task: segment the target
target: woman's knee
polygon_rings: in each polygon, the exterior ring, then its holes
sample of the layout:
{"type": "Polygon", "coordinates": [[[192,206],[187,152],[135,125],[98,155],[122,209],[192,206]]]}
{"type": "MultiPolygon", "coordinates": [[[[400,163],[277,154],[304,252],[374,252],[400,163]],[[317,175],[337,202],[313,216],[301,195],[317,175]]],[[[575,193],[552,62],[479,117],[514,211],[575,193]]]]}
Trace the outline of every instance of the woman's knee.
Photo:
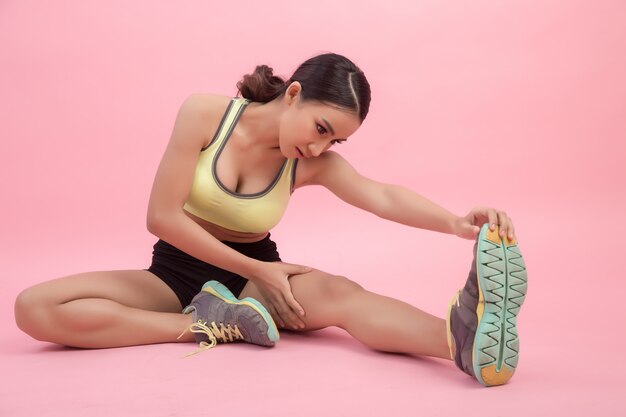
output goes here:
{"type": "Polygon", "coordinates": [[[319,289],[323,298],[326,300],[330,300],[336,302],[340,302],[347,299],[356,293],[363,290],[363,287],[357,283],[343,276],[333,275],[327,275],[320,283],[319,289]]]}
{"type": "MultiPolygon", "coordinates": [[[[83,298],[91,298],[81,287],[88,286],[83,277],[88,277],[90,273],[85,274],[78,274],[55,279],[37,284],[22,291],[16,298],[14,308],[15,320],[18,328],[37,340],[48,341],[60,330],[66,329],[68,323],[63,321],[63,317],[59,316],[59,307],[68,302],[83,298]]],[[[93,295],[98,294],[96,289],[93,295]]],[[[95,281],[93,287],[97,287],[95,281]]]]}
{"type": "Polygon", "coordinates": [[[18,327],[23,331],[36,339],[40,340],[44,340],[44,333],[46,317],[49,317],[46,313],[50,306],[46,303],[46,299],[39,286],[35,286],[23,290],[16,298],[14,308],[15,320],[18,327]]]}
{"type": "Polygon", "coordinates": [[[305,320],[306,330],[314,330],[332,326],[343,327],[349,316],[354,297],[365,290],[357,283],[343,276],[332,275],[318,271],[293,277],[292,289],[295,297],[301,304],[306,312],[305,320]]]}

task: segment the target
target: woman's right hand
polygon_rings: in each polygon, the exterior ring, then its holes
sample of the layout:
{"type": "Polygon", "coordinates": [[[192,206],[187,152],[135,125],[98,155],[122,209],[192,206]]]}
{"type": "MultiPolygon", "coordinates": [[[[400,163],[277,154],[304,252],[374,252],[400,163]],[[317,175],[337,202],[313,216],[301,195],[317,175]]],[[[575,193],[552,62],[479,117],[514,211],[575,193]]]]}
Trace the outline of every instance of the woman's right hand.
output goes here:
{"type": "Polygon", "coordinates": [[[296,300],[292,293],[289,281],[290,276],[311,272],[313,268],[300,265],[291,264],[280,262],[262,262],[251,279],[265,298],[269,313],[276,319],[281,327],[286,327],[286,325],[295,329],[304,328],[305,324],[302,319],[305,315],[304,310],[296,300]]]}

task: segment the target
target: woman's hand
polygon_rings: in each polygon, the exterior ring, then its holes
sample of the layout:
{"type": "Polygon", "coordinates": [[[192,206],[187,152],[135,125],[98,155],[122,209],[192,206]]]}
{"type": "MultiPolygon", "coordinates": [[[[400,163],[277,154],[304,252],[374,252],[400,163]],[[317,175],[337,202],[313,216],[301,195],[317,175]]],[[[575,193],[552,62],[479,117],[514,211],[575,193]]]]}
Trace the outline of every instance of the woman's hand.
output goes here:
{"type": "Polygon", "coordinates": [[[263,295],[268,304],[268,311],[278,322],[281,327],[285,327],[286,324],[295,329],[304,328],[305,324],[301,319],[305,314],[303,309],[293,296],[288,278],[291,276],[311,272],[313,269],[309,267],[279,262],[262,262],[251,279],[263,295]]]}
{"type": "Polygon", "coordinates": [[[502,239],[506,234],[510,240],[515,239],[515,230],[511,218],[503,211],[497,210],[493,208],[483,207],[475,207],[465,216],[457,219],[454,225],[454,234],[465,239],[475,240],[483,224],[489,222],[490,230],[495,230],[499,225],[499,234],[502,239]]]}

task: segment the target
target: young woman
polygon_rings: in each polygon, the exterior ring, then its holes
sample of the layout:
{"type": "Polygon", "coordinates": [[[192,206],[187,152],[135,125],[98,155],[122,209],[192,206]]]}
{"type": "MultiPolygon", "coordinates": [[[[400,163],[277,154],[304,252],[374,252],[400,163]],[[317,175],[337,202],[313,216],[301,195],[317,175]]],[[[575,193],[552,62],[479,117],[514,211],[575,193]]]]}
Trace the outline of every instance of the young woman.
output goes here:
{"type": "Polygon", "coordinates": [[[344,56],[326,53],[305,61],[287,82],[273,75],[269,67],[260,65],[237,85],[243,98],[199,94],[190,96],[180,108],[169,144],[158,169],[149,202],[147,218],[148,230],[160,239],[154,246],[152,266],[147,270],[93,272],[60,278],[28,288],[18,296],[14,310],[19,328],[36,339],[75,347],[99,348],[195,340],[205,348],[218,342],[243,341],[271,347],[278,339],[278,328],[305,331],[338,325],[371,349],[453,359],[458,367],[486,386],[504,384],[516,370],[518,346],[516,318],[526,292],[525,266],[517,248],[512,220],[502,211],[480,207],[461,218],[403,187],[376,182],[357,173],[346,160],[329,148],[347,140],[359,127],[369,111],[370,87],[362,71],[344,56]],[[437,318],[403,302],[369,292],[351,280],[303,266],[281,262],[268,231],[279,222],[293,190],[313,184],[322,185],[353,206],[406,225],[476,239],[475,259],[465,287],[453,297],[446,320],[437,318]]]}

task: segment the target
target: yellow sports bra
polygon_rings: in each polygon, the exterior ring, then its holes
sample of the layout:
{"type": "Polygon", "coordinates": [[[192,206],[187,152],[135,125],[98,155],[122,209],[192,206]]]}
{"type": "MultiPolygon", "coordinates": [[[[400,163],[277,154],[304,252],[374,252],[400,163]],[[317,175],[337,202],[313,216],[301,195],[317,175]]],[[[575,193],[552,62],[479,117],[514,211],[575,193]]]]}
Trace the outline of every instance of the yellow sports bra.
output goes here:
{"type": "Polygon", "coordinates": [[[293,187],[297,159],[286,159],[275,178],[266,189],[258,193],[250,194],[241,194],[230,191],[221,183],[216,173],[216,167],[217,161],[235,126],[249,101],[243,98],[233,98],[230,103],[210,144],[201,150],[196,167],[194,179],[188,199],[183,208],[190,213],[207,221],[233,231],[253,233],[262,233],[268,231],[278,224],[286,209],[293,187]]]}

